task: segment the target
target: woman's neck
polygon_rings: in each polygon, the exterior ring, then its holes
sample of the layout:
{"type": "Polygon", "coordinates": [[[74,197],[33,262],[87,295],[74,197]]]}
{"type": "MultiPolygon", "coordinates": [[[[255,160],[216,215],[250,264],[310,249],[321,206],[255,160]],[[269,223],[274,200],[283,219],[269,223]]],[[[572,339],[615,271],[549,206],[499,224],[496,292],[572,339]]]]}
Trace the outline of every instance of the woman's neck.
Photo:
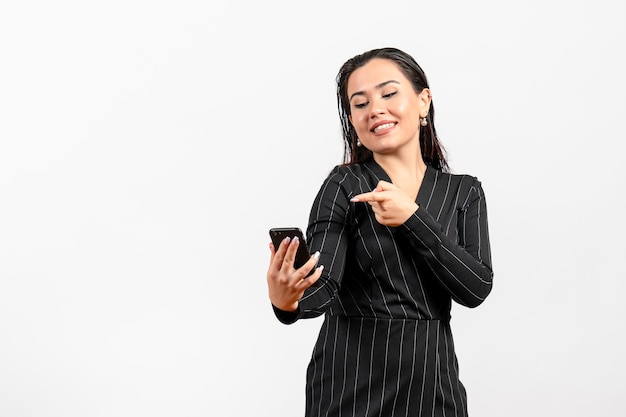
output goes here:
{"type": "Polygon", "coordinates": [[[383,169],[387,174],[393,183],[415,200],[418,193],[427,168],[425,163],[422,158],[420,152],[414,156],[410,157],[403,157],[399,155],[387,155],[375,154],[374,159],[383,169]]]}
{"type": "Polygon", "coordinates": [[[394,177],[406,179],[412,178],[421,181],[426,170],[426,165],[422,158],[421,153],[409,156],[406,156],[394,154],[387,155],[379,154],[374,154],[373,158],[384,170],[394,182],[394,177]]]}

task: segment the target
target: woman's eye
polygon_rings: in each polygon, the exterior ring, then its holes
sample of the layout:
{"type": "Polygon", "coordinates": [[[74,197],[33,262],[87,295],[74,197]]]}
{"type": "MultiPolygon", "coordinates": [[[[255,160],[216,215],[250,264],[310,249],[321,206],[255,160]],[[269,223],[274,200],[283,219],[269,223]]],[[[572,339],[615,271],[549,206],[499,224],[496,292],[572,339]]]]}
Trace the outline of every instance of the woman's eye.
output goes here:
{"type": "Polygon", "coordinates": [[[397,91],[394,91],[383,95],[382,97],[385,98],[389,98],[395,95],[396,93],[397,95],[397,91]]]}
{"type": "Polygon", "coordinates": [[[368,103],[366,102],[362,103],[358,103],[354,104],[354,107],[358,109],[364,108],[366,107],[368,103]]]}

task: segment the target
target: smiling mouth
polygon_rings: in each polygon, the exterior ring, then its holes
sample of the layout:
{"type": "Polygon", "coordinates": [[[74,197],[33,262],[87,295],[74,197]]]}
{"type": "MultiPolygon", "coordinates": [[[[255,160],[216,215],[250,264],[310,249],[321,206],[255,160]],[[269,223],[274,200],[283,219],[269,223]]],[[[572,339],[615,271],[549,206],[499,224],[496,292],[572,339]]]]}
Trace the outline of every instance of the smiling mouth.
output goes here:
{"type": "Polygon", "coordinates": [[[376,133],[382,130],[390,128],[396,125],[394,124],[396,123],[386,123],[377,126],[372,130],[375,134],[376,133]]]}

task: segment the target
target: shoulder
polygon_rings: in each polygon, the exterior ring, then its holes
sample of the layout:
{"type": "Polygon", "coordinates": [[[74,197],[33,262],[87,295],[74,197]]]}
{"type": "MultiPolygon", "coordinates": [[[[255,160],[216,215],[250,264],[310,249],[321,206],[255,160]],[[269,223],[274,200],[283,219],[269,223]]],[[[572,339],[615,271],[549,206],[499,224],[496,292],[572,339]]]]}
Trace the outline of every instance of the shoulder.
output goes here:
{"type": "Polygon", "coordinates": [[[338,193],[343,195],[349,199],[353,195],[369,191],[376,185],[376,176],[366,164],[345,165],[341,164],[332,168],[324,180],[320,188],[319,195],[330,196],[334,199],[338,193]]]}
{"type": "Polygon", "coordinates": [[[336,165],[329,173],[326,179],[326,182],[331,181],[337,181],[351,183],[367,180],[376,176],[369,166],[366,164],[362,164],[346,165],[342,164],[340,165],[336,165]]]}
{"type": "Polygon", "coordinates": [[[466,208],[471,203],[484,198],[484,193],[481,182],[476,176],[470,174],[448,173],[439,170],[435,170],[433,187],[435,192],[449,196],[454,195],[457,202],[462,208],[466,208]]]}
{"type": "Polygon", "coordinates": [[[434,169],[435,173],[435,178],[436,182],[447,183],[456,186],[460,188],[469,190],[473,188],[481,187],[481,182],[476,176],[469,174],[452,173],[434,169]]]}
{"type": "Polygon", "coordinates": [[[366,172],[367,170],[363,164],[357,164],[351,165],[343,164],[339,164],[334,167],[331,171],[329,175],[346,175],[359,176],[366,172]]]}

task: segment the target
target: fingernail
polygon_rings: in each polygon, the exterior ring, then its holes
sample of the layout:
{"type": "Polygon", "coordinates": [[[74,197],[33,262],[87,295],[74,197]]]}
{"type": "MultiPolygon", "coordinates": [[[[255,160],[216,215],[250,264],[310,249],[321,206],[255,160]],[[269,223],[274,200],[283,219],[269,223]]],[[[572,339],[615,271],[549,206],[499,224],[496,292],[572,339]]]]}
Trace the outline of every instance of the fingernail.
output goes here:
{"type": "Polygon", "coordinates": [[[283,240],[283,243],[288,243],[290,239],[289,237],[285,237],[283,240]]]}
{"type": "Polygon", "coordinates": [[[320,265],[317,269],[321,271],[325,268],[324,267],[323,265],[320,265]]]}
{"type": "Polygon", "coordinates": [[[355,197],[353,198],[352,199],[351,197],[350,202],[359,202],[359,199],[355,197]]]}
{"type": "Polygon", "coordinates": [[[294,237],[292,238],[291,243],[294,244],[300,239],[296,236],[297,237],[294,237]]]}
{"type": "Polygon", "coordinates": [[[320,252],[318,251],[316,252],[315,252],[313,256],[315,259],[319,259],[320,255],[320,252]]]}

